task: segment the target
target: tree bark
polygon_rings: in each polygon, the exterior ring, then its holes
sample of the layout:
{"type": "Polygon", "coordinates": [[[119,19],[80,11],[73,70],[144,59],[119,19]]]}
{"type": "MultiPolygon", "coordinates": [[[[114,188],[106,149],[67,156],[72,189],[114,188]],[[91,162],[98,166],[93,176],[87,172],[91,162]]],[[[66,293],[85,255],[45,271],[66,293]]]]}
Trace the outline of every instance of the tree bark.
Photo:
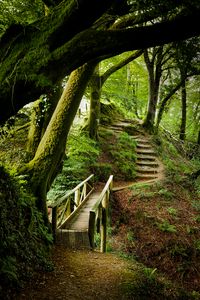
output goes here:
{"type": "Polygon", "coordinates": [[[34,156],[38,146],[41,139],[42,125],[42,120],[40,120],[40,118],[42,115],[42,106],[41,99],[37,99],[39,100],[35,101],[32,107],[31,119],[30,126],[29,130],[27,143],[26,145],[26,149],[28,153],[28,159],[31,160],[34,156]]]}
{"type": "Polygon", "coordinates": [[[160,84],[160,81],[162,73],[162,68],[163,50],[163,46],[160,46],[157,50],[154,48],[153,52],[155,52],[156,54],[153,53],[153,56],[151,60],[150,60],[148,52],[148,50],[145,50],[144,55],[145,62],[147,67],[149,80],[149,96],[147,114],[143,123],[143,126],[149,130],[151,132],[153,131],[156,113],[160,84]]]}
{"type": "Polygon", "coordinates": [[[46,98],[46,102],[40,98],[40,99],[34,102],[32,109],[31,121],[29,131],[27,145],[27,149],[29,160],[31,160],[34,156],[41,139],[44,134],[47,127],[54,111],[61,96],[62,92],[61,87],[61,83],[60,85],[56,87],[54,92],[52,96],[47,99],[46,98]]]}
{"type": "Polygon", "coordinates": [[[65,153],[66,142],[69,131],[70,128],[75,116],[88,81],[94,69],[94,65],[91,63],[83,66],[72,72],[67,83],[62,95],[54,112],[47,128],[41,140],[34,157],[21,171],[22,174],[29,174],[30,178],[30,186],[37,200],[37,207],[43,213],[44,219],[48,224],[46,208],[46,194],[50,187],[62,164],[63,157],[65,153]]]}

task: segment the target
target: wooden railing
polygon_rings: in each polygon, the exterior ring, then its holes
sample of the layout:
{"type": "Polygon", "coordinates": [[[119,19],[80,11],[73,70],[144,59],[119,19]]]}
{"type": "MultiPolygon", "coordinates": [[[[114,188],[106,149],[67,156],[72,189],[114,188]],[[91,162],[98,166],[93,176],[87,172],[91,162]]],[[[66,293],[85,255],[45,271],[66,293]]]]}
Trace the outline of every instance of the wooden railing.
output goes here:
{"type": "Polygon", "coordinates": [[[47,206],[52,209],[51,215],[52,230],[52,232],[55,240],[56,237],[56,230],[58,229],[71,219],[75,212],[82,206],[85,201],[89,196],[93,190],[94,189],[93,184],[93,180],[92,180],[94,175],[93,174],[79,184],[73,189],[69,191],[66,192],[62,197],[58,197],[56,200],[47,202],[47,206]]]}
{"type": "Polygon", "coordinates": [[[113,180],[113,175],[111,175],[108,180],[97,201],[90,211],[89,222],[89,226],[88,231],[91,248],[94,249],[95,247],[95,232],[100,233],[100,241],[101,239],[100,247],[100,251],[102,252],[106,252],[106,248],[107,228],[108,210],[108,206],[110,195],[110,191],[112,190],[113,180]]]}

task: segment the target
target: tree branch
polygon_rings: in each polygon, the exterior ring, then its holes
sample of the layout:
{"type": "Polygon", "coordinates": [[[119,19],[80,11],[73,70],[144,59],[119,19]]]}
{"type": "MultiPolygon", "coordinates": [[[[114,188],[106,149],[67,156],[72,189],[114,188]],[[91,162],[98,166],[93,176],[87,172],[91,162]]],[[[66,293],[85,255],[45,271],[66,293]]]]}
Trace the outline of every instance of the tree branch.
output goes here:
{"type": "Polygon", "coordinates": [[[121,61],[117,64],[108,69],[101,77],[101,85],[103,85],[108,78],[110,76],[115,72],[121,68],[137,58],[142,55],[143,51],[144,50],[139,50],[135,52],[129,56],[125,59],[121,61]]]}
{"type": "MultiPolygon", "coordinates": [[[[98,0],[79,0],[79,5],[86,4],[84,10],[90,6],[93,10],[81,16],[82,11],[77,6],[81,22],[77,22],[77,13],[72,11],[70,16],[72,23],[67,21],[67,15],[69,18],[69,6],[63,13],[63,8],[61,4],[53,15],[49,15],[41,20],[39,24],[37,23],[26,28],[18,27],[13,36],[11,32],[3,37],[0,43],[0,57],[5,57],[1,65],[0,80],[1,84],[0,89],[0,97],[1,105],[4,109],[0,116],[0,123],[15,113],[20,108],[27,103],[34,100],[43,93],[47,93],[53,91],[53,84],[55,84],[75,69],[87,62],[103,56],[113,56],[128,51],[148,48],[178,40],[186,39],[200,34],[199,20],[200,18],[200,9],[185,16],[181,15],[172,20],[159,23],[149,26],[130,28],[123,30],[97,30],[91,29],[81,30],[87,27],[105,11],[110,6],[113,1],[102,0],[100,5],[98,0]],[[96,12],[96,5],[102,6],[100,11],[96,12]],[[12,68],[16,65],[16,61],[19,62],[14,73],[12,68]],[[11,102],[12,90],[14,86],[13,102],[11,102]],[[78,27],[73,28],[74,22],[79,23],[78,27]],[[10,47],[10,41],[12,41],[12,47],[10,47]],[[64,14],[60,17],[61,12],[64,14]],[[86,23],[84,19],[88,19],[86,23]]],[[[75,0],[71,0],[67,5],[71,5],[75,8],[75,0]]]]}

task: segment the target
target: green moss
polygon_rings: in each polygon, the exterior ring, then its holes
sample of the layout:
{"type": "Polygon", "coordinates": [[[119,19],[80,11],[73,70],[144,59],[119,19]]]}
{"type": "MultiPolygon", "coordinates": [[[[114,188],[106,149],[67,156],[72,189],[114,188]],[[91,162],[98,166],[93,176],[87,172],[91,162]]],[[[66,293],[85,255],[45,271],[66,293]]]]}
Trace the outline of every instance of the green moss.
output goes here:
{"type": "Polygon", "coordinates": [[[27,192],[27,185],[26,181],[17,179],[12,175],[2,166],[0,166],[0,209],[1,213],[0,226],[0,275],[1,279],[0,292],[3,296],[8,297],[12,288],[19,286],[23,281],[32,275],[34,271],[49,267],[50,265],[48,258],[49,247],[52,242],[52,237],[49,235],[48,230],[44,225],[41,214],[37,211],[34,198],[31,194],[27,192]]]}

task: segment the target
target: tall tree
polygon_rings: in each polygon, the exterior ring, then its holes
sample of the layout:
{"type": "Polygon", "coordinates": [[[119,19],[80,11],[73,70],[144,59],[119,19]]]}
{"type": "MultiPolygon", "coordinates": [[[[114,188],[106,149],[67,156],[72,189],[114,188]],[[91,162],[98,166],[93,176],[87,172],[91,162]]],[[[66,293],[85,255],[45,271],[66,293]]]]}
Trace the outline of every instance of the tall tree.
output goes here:
{"type": "Polygon", "coordinates": [[[64,0],[60,1],[47,1],[53,3],[49,13],[29,25],[11,24],[1,37],[0,46],[1,67],[0,72],[0,99],[3,109],[0,116],[0,122],[3,122],[25,104],[38,98],[41,94],[52,93],[56,84],[72,71],[92,59],[103,56],[112,56],[127,51],[146,48],[164,44],[175,40],[179,40],[198,35],[200,31],[199,26],[200,6],[198,1],[170,1],[166,4],[152,0],[148,7],[141,1],[124,1],[104,0],[100,2],[96,0],[64,0]],[[102,23],[109,28],[111,24],[120,24],[120,29],[102,29],[102,23]],[[160,21],[162,14],[169,20],[160,21]],[[155,20],[154,26],[149,22],[155,20]]]}
{"type": "Polygon", "coordinates": [[[92,75],[94,68],[93,62],[83,66],[72,72],[67,82],[66,86],[54,112],[46,130],[40,142],[34,157],[31,161],[20,170],[20,173],[29,175],[30,186],[37,200],[37,207],[43,214],[45,222],[48,223],[46,207],[46,194],[50,187],[62,164],[63,157],[65,153],[66,142],[68,134],[70,128],[78,108],[84,92],[91,75],[92,75]]]}
{"type": "MultiPolygon", "coordinates": [[[[180,132],[179,134],[181,139],[184,140],[186,135],[187,107],[187,97],[186,82],[192,78],[196,75],[198,75],[200,71],[198,67],[199,63],[199,38],[193,38],[182,42],[176,43],[173,45],[174,51],[174,55],[173,55],[169,65],[169,69],[167,71],[168,76],[166,77],[167,79],[163,85],[162,90],[166,89],[167,93],[161,93],[161,99],[158,110],[156,127],[158,128],[162,118],[163,113],[172,96],[181,88],[181,94],[180,92],[181,104],[180,132]]],[[[194,111],[192,119],[195,119],[196,111],[194,111]]],[[[195,103],[191,105],[195,107],[195,103]]]]}
{"type": "Polygon", "coordinates": [[[180,78],[182,83],[181,90],[181,117],[180,134],[180,138],[183,142],[185,140],[186,136],[187,112],[187,96],[186,83],[186,79],[189,73],[193,72],[194,74],[195,66],[193,66],[197,63],[198,59],[198,55],[200,52],[199,48],[200,42],[199,44],[199,39],[195,38],[184,41],[179,42],[175,44],[176,46],[176,61],[180,74],[180,78]]]}
{"type": "Polygon", "coordinates": [[[159,46],[152,49],[147,50],[147,48],[144,52],[144,59],[147,67],[149,78],[149,96],[147,114],[144,121],[143,126],[147,128],[147,129],[151,131],[153,130],[157,106],[159,93],[160,84],[160,80],[162,75],[162,67],[164,55],[163,54],[163,46],[159,46]]]}

